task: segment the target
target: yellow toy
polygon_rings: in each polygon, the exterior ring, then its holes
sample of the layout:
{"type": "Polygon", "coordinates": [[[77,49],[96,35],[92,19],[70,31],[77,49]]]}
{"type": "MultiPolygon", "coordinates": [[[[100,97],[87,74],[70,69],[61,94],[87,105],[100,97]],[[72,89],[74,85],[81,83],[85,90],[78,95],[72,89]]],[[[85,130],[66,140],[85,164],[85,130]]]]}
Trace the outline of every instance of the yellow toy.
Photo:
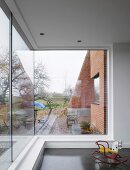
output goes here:
{"type": "Polygon", "coordinates": [[[122,157],[122,156],[118,154],[118,150],[122,148],[122,143],[117,141],[112,142],[112,146],[110,149],[109,144],[107,141],[97,141],[96,144],[97,145],[99,149],[95,151],[92,155],[96,162],[97,161],[99,163],[112,164],[116,164],[114,165],[120,164],[126,162],[127,162],[128,158],[128,156],[126,156],[122,157]]]}
{"type": "Polygon", "coordinates": [[[101,153],[105,153],[103,152],[107,153],[113,153],[117,154],[118,153],[118,149],[121,149],[121,145],[122,145],[120,142],[120,148],[119,146],[119,142],[118,141],[114,141],[112,144],[112,148],[109,148],[109,145],[107,141],[98,141],[96,143],[99,147],[100,145],[99,150],[101,153]],[[106,148],[103,144],[100,143],[102,143],[104,142],[108,145],[107,146],[106,148]]]}

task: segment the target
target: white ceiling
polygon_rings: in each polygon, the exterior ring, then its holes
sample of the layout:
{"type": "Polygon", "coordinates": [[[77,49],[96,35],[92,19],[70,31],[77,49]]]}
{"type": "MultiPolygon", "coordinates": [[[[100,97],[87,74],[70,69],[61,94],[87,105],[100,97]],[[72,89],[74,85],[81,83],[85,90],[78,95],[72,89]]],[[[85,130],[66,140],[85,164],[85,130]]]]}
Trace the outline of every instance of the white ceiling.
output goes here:
{"type": "Polygon", "coordinates": [[[10,9],[13,13],[19,24],[23,30],[29,40],[33,46],[36,50],[41,49],[61,49],[94,47],[107,46],[111,45],[117,42],[130,42],[130,0],[5,0],[10,9]],[[40,36],[41,31],[46,34],[44,36],[40,36]],[[82,40],[82,42],[78,44],[77,40],[82,40]]]}

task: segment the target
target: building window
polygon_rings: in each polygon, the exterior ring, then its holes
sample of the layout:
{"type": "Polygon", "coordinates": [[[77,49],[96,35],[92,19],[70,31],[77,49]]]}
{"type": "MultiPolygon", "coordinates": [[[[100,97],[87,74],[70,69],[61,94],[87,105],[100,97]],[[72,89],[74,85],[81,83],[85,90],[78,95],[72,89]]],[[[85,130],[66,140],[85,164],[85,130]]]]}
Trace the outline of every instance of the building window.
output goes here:
{"type": "Polygon", "coordinates": [[[106,107],[106,103],[105,92],[107,87],[106,78],[106,54],[105,50],[93,50],[87,51],[83,50],[75,51],[71,50],[69,51],[45,51],[35,52],[35,93],[35,102],[39,102],[43,106],[42,109],[37,108],[37,115],[36,128],[37,134],[45,135],[76,135],[99,134],[106,134],[106,129],[107,125],[106,118],[107,112],[106,107]]]}
{"type": "Polygon", "coordinates": [[[100,81],[99,73],[95,76],[94,76],[93,80],[94,78],[94,103],[95,103],[99,104],[100,100],[99,98],[100,94],[100,86],[99,88],[100,83],[99,85],[100,81]]]}

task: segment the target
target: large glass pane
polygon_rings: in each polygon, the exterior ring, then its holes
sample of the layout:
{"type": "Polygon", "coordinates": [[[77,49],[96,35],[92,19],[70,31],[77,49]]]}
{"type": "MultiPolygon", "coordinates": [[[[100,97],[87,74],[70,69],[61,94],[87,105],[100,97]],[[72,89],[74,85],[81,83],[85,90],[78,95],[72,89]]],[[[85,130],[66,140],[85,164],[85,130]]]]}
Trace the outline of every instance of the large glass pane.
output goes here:
{"type": "Polygon", "coordinates": [[[1,8],[0,9],[0,169],[5,170],[10,165],[11,161],[10,136],[10,130],[9,125],[10,127],[9,108],[9,20],[1,8]]]}
{"type": "Polygon", "coordinates": [[[13,143],[14,141],[13,150],[13,155],[14,159],[18,156],[26,145],[30,140],[34,134],[34,125],[35,121],[34,116],[34,105],[33,96],[34,98],[33,91],[33,52],[29,50],[27,46],[15,28],[14,26],[13,28],[13,44],[12,65],[12,101],[13,103],[12,108],[13,124],[12,122],[13,134],[13,143]]]}
{"type": "Polygon", "coordinates": [[[98,134],[106,134],[106,124],[107,104],[106,100],[107,96],[106,67],[106,57],[104,49],[99,51],[93,50],[88,51],[86,50],[71,50],[67,51],[35,51],[35,68],[34,72],[35,86],[34,94],[35,92],[35,109],[37,113],[36,120],[36,133],[46,135],[75,135],[98,134]]]}

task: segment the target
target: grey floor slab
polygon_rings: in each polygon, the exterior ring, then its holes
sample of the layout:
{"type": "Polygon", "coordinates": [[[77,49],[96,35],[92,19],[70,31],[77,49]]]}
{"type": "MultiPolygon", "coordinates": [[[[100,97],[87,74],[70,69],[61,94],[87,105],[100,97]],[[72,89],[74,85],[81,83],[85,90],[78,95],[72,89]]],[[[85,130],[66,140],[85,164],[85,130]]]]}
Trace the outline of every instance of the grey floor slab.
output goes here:
{"type": "MultiPolygon", "coordinates": [[[[95,162],[91,157],[91,155],[95,149],[46,149],[43,156],[43,162],[42,160],[41,170],[108,170],[106,169],[115,170],[125,170],[129,169],[130,165],[130,160],[128,160],[127,165],[122,165],[111,167],[113,166],[101,164],[100,165],[96,163],[95,162]]],[[[130,157],[130,149],[122,149],[120,152],[120,154],[127,155],[130,157]]]]}

